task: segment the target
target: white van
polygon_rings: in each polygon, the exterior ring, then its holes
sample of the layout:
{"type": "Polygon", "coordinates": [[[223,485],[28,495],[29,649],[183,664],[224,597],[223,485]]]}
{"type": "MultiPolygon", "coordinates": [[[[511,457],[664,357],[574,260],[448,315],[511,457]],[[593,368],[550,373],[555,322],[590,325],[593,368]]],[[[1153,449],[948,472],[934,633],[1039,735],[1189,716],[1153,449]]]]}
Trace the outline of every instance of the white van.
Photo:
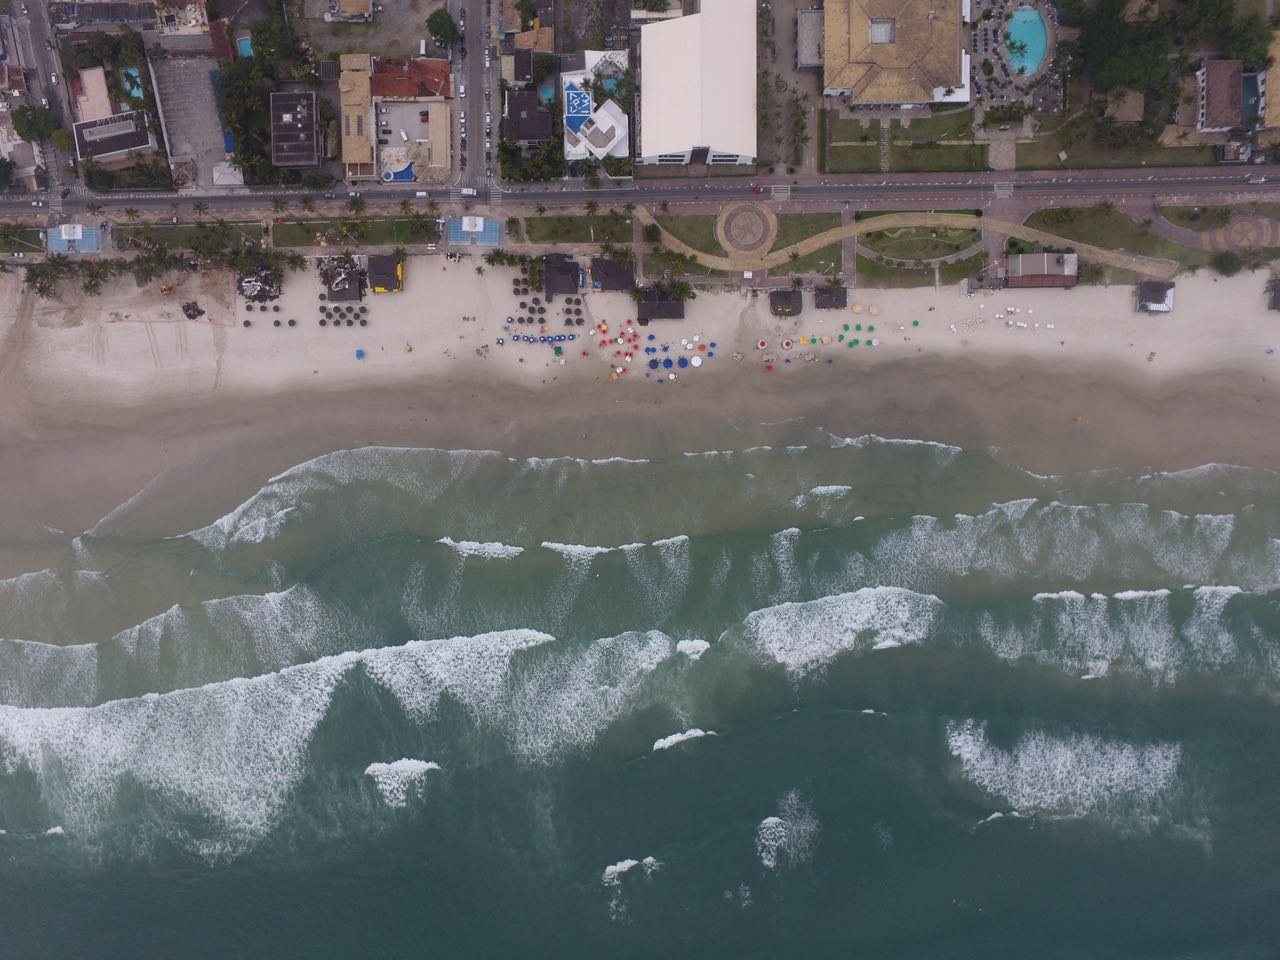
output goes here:
{"type": "Polygon", "coordinates": [[[459,83],[459,98],[466,98],[466,91],[465,84],[459,83]]]}
{"type": "Polygon", "coordinates": [[[409,138],[406,132],[402,128],[399,132],[401,138],[403,142],[408,142],[409,138]]]}
{"type": "Polygon", "coordinates": [[[476,196],[478,191],[474,188],[462,188],[460,191],[461,195],[466,196],[476,196]]]}
{"type": "Polygon", "coordinates": [[[423,38],[420,42],[420,57],[426,57],[427,49],[427,41],[423,38]]]}

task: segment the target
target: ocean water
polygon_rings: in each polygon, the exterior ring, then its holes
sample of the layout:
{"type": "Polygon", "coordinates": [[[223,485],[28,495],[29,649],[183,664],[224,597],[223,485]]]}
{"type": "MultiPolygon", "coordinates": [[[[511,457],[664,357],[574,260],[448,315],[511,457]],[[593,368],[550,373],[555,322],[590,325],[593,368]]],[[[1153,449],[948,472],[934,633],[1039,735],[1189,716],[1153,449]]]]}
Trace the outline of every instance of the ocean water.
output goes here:
{"type": "Polygon", "coordinates": [[[69,542],[61,564],[0,582],[0,957],[483,957],[487,956],[1274,957],[1280,940],[1280,711],[1280,475],[1217,464],[1177,473],[1035,476],[984,450],[822,433],[803,445],[681,452],[651,460],[516,459],[499,452],[372,448],[336,452],[285,471],[224,516],[156,541],[130,535],[133,502],[69,542]]]}

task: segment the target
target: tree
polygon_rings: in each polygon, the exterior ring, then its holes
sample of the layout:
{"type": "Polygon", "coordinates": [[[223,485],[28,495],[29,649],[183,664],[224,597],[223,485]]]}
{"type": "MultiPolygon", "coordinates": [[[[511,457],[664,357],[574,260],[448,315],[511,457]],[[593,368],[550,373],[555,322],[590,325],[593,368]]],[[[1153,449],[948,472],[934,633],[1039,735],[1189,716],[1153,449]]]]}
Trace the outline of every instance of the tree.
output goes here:
{"type": "Polygon", "coordinates": [[[128,221],[135,222],[139,217],[139,211],[135,208],[130,206],[125,208],[122,212],[128,221]]]}
{"type": "Polygon", "coordinates": [[[209,212],[209,206],[207,202],[203,201],[196,201],[193,205],[193,210],[199,219],[209,212]]]}
{"type": "Polygon", "coordinates": [[[436,199],[433,197],[429,199],[427,208],[429,216],[435,219],[439,214],[439,205],[436,199]]]}
{"type": "Polygon", "coordinates": [[[287,209],[288,203],[284,197],[278,196],[272,196],[272,206],[275,213],[282,213],[287,209]]]}
{"type": "Polygon", "coordinates": [[[399,206],[401,214],[407,216],[412,213],[413,207],[412,202],[406,198],[400,201],[399,206]]]}
{"type": "Polygon", "coordinates": [[[485,268],[481,265],[477,265],[475,268],[476,275],[483,276],[485,272],[485,268]]]}
{"type": "Polygon", "coordinates": [[[367,207],[366,201],[361,197],[351,197],[346,205],[348,209],[354,216],[362,216],[367,207]]]}
{"type": "Polygon", "coordinates": [[[53,145],[59,152],[70,155],[74,152],[75,148],[74,136],[70,131],[64,128],[59,128],[54,130],[50,136],[53,145]]]}
{"type": "Polygon", "coordinates": [[[1253,13],[1236,22],[1230,30],[1223,47],[1225,58],[1242,61],[1246,67],[1264,69],[1271,65],[1268,52],[1271,34],[1266,24],[1258,13],[1253,13]]]}
{"type": "Polygon", "coordinates": [[[392,254],[399,263],[403,263],[406,259],[408,254],[406,248],[402,246],[398,246],[393,249],[392,254]]]}
{"type": "Polygon", "coordinates": [[[633,214],[636,208],[635,204],[631,202],[627,202],[624,206],[624,210],[628,216],[629,215],[633,214]]]}
{"type": "Polygon", "coordinates": [[[656,244],[661,241],[661,230],[658,224],[654,223],[649,223],[644,226],[643,231],[644,240],[649,243],[656,244]]]}
{"type": "Polygon", "coordinates": [[[446,45],[453,45],[462,42],[462,36],[457,24],[446,9],[442,7],[434,12],[427,18],[426,25],[429,32],[437,41],[446,45]]]}
{"type": "Polygon", "coordinates": [[[1217,272],[1224,276],[1233,276],[1243,268],[1243,261],[1239,255],[1231,251],[1223,251],[1216,254],[1211,258],[1210,265],[1217,272]]]}
{"type": "Polygon", "coordinates": [[[539,203],[535,208],[536,212],[539,216],[545,215],[547,209],[544,204],[539,203]]]}
{"type": "Polygon", "coordinates": [[[585,205],[585,210],[587,215],[593,217],[599,212],[599,203],[594,200],[590,200],[585,205]]]}
{"type": "Polygon", "coordinates": [[[1124,15],[1127,0],[1103,0],[1087,20],[1081,35],[1081,53],[1084,69],[1098,92],[1105,93],[1118,87],[1141,91],[1153,91],[1167,88],[1172,70],[1169,57],[1172,47],[1172,38],[1167,20],[1143,21],[1129,21],[1124,15]]]}
{"type": "Polygon", "coordinates": [[[301,204],[303,211],[309,214],[315,214],[316,206],[314,199],[309,196],[305,196],[302,201],[301,204]]]}
{"type": "Polygon", "coordinates": [[[13,162],[5,158],[0,158],[0,190],[8,188],[12,183],[16,167],[13,162]]]}
{"type": "Polygon", "coordinates": [[[35,142],[50,138],[57,126],[55,116],[49,108],[24,106],[10,112],[15,132],[24,140],[28,142],[35,142]]]}

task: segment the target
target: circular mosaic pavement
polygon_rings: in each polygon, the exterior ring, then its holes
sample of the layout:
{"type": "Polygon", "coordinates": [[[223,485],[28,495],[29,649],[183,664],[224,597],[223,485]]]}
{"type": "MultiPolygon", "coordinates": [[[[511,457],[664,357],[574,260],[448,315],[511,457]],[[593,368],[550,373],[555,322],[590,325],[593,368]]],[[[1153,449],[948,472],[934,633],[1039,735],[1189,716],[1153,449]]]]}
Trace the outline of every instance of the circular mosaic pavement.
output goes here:
{"type": "Polygon", "coordinates": [[[776,215],[764,203],[744,202],[730,205],[722,212],[717,220],[715,229],[717,238],[725,250],[731,254],[762,254],[771,249],[778,236],[778,221],[776,215]]]}

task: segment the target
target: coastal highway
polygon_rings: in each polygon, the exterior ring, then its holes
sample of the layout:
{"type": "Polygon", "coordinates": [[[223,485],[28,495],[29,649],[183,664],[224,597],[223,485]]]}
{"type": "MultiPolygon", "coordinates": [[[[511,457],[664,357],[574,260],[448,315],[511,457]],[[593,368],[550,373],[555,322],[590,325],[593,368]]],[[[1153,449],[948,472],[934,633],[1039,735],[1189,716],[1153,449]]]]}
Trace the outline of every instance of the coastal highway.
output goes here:
{"type": "MultiPolygon", "coordinates": [[[[1007,198],[1050,204],[1085,205],[1107,200],[1117,202],[1142,199],[1184,203],[1261,199],[1280,191],[1280,172],[1269,166],[1215,167],[1110,170],[987,172],[968,174],[869,174],[791,181],[784,178],[688,180],[639,180],[624,188],[584,189],[575,184],[495,185],[493,191],[502,195],[501,204],[475,204],[475,212],[499,215],[505,206],[564,208],[594,200],[606,207],[631,203],[709,203],[751,199],[871,207],[888,203],[907,205],[914,209],[984,207],[994,199],[1007,198]]],[[[103,206],[106,215],[118,219],[123,208],[134,207],[143,215],[170,214],[176,205],[179,218],[190,219],[190,205],[201,199],[210,206],[208,217],[262,214],[273,196],[312,196],[321,212],[345,208],[347,193],[338,184],[330,201],[317,191],[262,190],[216,193],[175,192],[71,196],[64,201],[64,218],[76,217],[90,202],[103,206]]],[[[360,189],[370,211],[397,206],[401,200],[414,197],[414,190],[373,187],[360,189]]],[[[0,200],[0,217],[47,215],[47,209],[31,207],[31,200],[43,195],[18,195],[0,200]]],[[[445,207],[449,204],[450,187],[444,186],[426,191],[445,207]]],[[[298,215],[296,203],[289,212],[298,215]]]]}

